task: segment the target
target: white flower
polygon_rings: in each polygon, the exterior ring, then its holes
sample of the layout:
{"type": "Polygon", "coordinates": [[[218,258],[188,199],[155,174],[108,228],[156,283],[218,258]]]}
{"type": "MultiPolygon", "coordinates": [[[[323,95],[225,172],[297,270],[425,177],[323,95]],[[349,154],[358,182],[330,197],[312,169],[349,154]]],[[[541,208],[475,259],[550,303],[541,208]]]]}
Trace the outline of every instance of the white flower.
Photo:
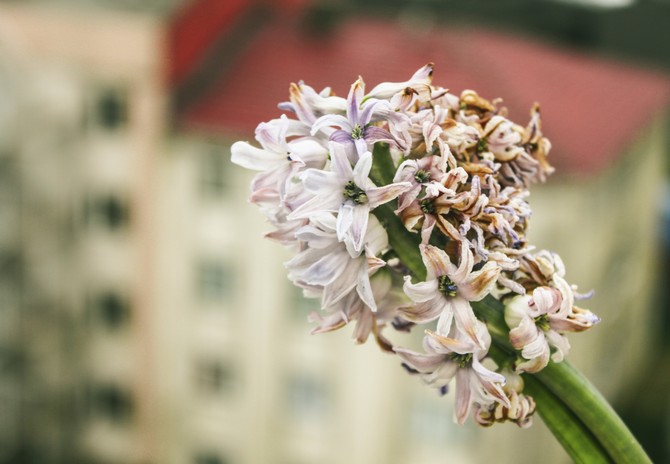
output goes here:
{"type": "Polygon", "coordinates": [[[344,298],[355,289],[361,300],[375,312],[377,307],[370,283],[369,275],[386,263],[376,256],[388,247],[388,239],[385,230],[373,216],[365,238],[366,247],[364,253],[352,259],[345,245],[337,239],[335,217],[329,213],[322,213],[312,217],[309,224],[299,229],[296,234],[296,238],[305,244],[305,248],[286,263],[290,279],[297,285],[315,292],[322,292],[322,307],[329,307],[344,298]]]}
{"type": "Polygon", "coordinates": [[[513,347],[521,351],[521,356],[526,360],[517,366],[517,371],[537,372],[547,365],[550,357],[555,362],[561,362],[568,353],[570,346],[568,340],[561,332],[568,331],[580,331],[590,327],[600,320],[589,311],[578,308],[573,309],[571,296],[573,291],[566,285],[561,289],[543,286],[534,289],[532,296],[524,295],[515,296],[506,304],[505,313],[505,320],[510,329],[509,337],[513,347]]]}
{"type": "Polygon", "coordinates": [[[427,270],[427,281],[413,284],[409,276],[405,277],[404,291],[416,305],[401,308],[402,317],[412,322],[423,323],[438,319],[437,334],[445,336],[450,332],[454,318],[457,331],[469,337],[473,342],[483,346],[484,341],[477,336],[477,321],[469,302],[478,301],[486,296],[495,283],[500,271],[496,262],[487,262],[479,271],[473,271],[474,261],[473,256],[466,243],[460,243],[461,252],[459,266],[452,264],[450,258],[443,250],[431,245],[420,245],[422,257],[427,270]]]}
{"type": "Polygon", "coordinates": [[[235,142],[231,147],[231,158],[232,162],[248,169],[262,172],[254,178],[252,185],[252,194],[262,189],[273,188],[279,195],[279,199],[283,200],[290,187],[293,177],[300,171],[306,168],[322,168],[326,162],[328,151],[323,145],[313,138],[303,137],[288,141],[294,121],[283,116],[267,123],[260,123],[256,130],[256,138],[262,148],[255,147],[246,142],[235,142]]]}
{"type": "Polygon", "coordinates": [[[393,349],[411,369],[420,374],[423,380],[429,385],[439,389],[442,394],[447,392],[448,385],[455,377],[456,389],[456,396],[454,414],[455,421],[461,425],[465,422],[473,404],[488,405],[497,402],[509,408],[511,403],[501,387],[505,384],[505,377],[486,368],[480,362],[487,352],[490,344],[490,336],[484,324],[477,321],[475,329],[478,333],[477,337],[483,341],[483,346],[479,346],[467,338],[463,338],[457,333],[455,339],[446,337],[430,332],[424,339],[424,354],[401,348],[393,349]]]}
{"type": "Polygon", "coordinates": [[[394,183],[377,188],[368,176],[372,165],[372,154],[368,152],[362,155],[353,170],[342,146],[335,142],[330,142],[331,159],[330,170],[308,169],[302,176],[305,189],[313,194],[313,198],[299,207],[287,217],[291,219],[308,218],[317,212],[330,212],[337,213],[337,223],[336,227],[338,240],[345,242],[352,257],[356,257],[362,252],[371,210],[395,198],[400,194],[412,187],[409,182],[394,183]]]}

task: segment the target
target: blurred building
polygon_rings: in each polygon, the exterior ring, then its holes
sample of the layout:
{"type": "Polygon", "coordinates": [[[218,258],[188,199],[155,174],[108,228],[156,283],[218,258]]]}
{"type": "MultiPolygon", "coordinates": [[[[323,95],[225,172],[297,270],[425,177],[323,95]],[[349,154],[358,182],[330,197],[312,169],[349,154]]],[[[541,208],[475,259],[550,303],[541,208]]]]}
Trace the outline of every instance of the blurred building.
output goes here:
{"type": "MultiPolygon", "coordinates": [[[[534,99],[543,103],[545,129],[555,146],[552,157],[561,174],[531,197],[538,216],[531,227],[535,242],[563,254],[571,280],[600,294],[589,304],[606,321],[582,342],[576,335],[573,360],[591,373],[606,394],[615,395],[646,351],[650,317],[646,302],[653,271],[656,187],[661,175],[659,163],[668,146],[661,127],[668,95],[668,81],[654,74],[498,34],[469,29],[422,31],[413,24],[354,18],[317,31],[297,14],[284,15],[251,0],[119,2],[0,2],[0,404],[0,463],[97,463],[292,464],[480,462],[513,451],[516,462],[565,462],[565,457],[538,419],[533,431],[504,427],[484,431],[452,424],[450,402],[437,397],[371,344],[355,348],[345,333],[311,337],[305,316],[314,307],[287,283],[281,262],[288,258],[278,245],[260,239],[265,228],[259,213],[245,202],[250,175],[230,165],[228,147],[237,138],[251,139],[256,123],[278,116],[276,103],[287,98],[288,83],[302,79],[319,89],[330,84],[341,95],[359,73],[371,84],[384,80],[402,80],[427,61],[437,62],[436,82],[457,92],[470,86],[486,97],[504,96],[513,119],[523,121],[534,99]],[[606,333],[626,333],[627,345],[606,333]],[[587,251],[577,251],[577,243],[588,243],[587,251]],[[627,214],[612,214],[614,204],[627,214]]],[[[284,1],[282,7],[295,14],[301,2],[284,1]]]]}

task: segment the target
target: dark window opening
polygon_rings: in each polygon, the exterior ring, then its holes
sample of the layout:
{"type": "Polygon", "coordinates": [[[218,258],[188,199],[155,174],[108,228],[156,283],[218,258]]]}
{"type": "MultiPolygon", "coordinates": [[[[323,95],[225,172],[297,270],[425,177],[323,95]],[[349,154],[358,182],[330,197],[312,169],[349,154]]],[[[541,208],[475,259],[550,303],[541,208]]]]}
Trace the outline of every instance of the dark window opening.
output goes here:
{"type": "Polygon", "coordinates": [[[87,214],[90,222],[98,223],[112,230],[120,229],[128,224],[130,216],[127,204],[119,198],[114,196],[108,196],[90,200],[87,209],[87,214]]]}
{"type": "Polygon", "coordinates": [[[194,464],[229,464],[229,461],[220,455],[216,453],[210,452],[201,452],[195,455],[194,464]]]}
{"type": "Polygon", "coordinates": [[[202,361],[196,364],[196,385],[199,392],[206,395],[219,394],[225,392],[229,392],[233,387],[233,383],[234,379],[233,370],[230,366],[218,361],[202,361]]]}
{"type": "Polygon", "coordinates": [[[107,89],[102,91],[96,103],[95,114],[96,112],[96,121],[99,126],[110,130],[114,130],[124,126],[127,120],[127,101],[125,92],[117,89],[107,89]]]}
{"type": "Polygon", "coordinates": [[[105,327],[111,329],[117,329],[124,325],[130,319],[130,311],[128,302],[118,294],[113,292],[107,292],[93,298],[91,303],[93,316],[96,322],[105,327]]]}
{"type": "Polygon", "coordinates": [[[90,408],[93,415],[101,417],[112,422],[119,423],[128,422],[132,417],[134,407],[132,398],[130,392],[114,385],[105,385],[101,386],[92,387],[90,391],[90,408]]]}
{"type": "Polygon", "coordinates": [[[225,163],[224,154],[219,150],[211,146],[208,150],[201,154],[199,176],[200,189],[204,196],[220,196],[224,191],[226,186],[225,163]]]}
{"type": "Polygon", "coordinates": [[[199,296],[202,300],[210,302],[222,302],[232,290],[232,276],[230,271],[222,263],[216,262],[206,262],[200,264],[198,271],[198,281],[197,283],[199,296]]]}

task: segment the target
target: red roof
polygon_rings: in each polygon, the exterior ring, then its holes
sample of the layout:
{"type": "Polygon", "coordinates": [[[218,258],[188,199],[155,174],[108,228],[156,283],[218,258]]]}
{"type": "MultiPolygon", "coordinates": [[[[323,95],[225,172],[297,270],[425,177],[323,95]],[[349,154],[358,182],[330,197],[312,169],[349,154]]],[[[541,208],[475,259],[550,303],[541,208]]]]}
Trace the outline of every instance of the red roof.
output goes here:
{"type": "Polygon", "coordinates": [[[502,97],[514,121],[525,124],[534,101],[541,102],[544,132],[553,144],[550,160],[560,171],[586,174],[600,171],[612,163],[635,137],[667,104],[670,98],[670,81],[664,76],[625,65],[571,52],[522,38],[477,29],[458,27],[420,31],[389,21],[355,18],[345,22],[330,34],[321,37],[305,35],[293,19],[278,19],[260,32],[239,59],[204,98],[189,107],[181,116],[180,125],[187,129],[232,133],[251,138],[256,124],[279,116],[278,102],[288,100],[288,83],[301,80],[318,90],[330,85],[337,94],[346,96],[350,85],[361,74],[369,89],[381,81],[402,81],[427,62],[435,62],[434,84],[448,88],[455,94],[469,87],[488,99],[502,97]]]}
{"type": "Polygon", "coordinates": [[[188,0],[171,21],[168,33],[169,60],[168,79],[173,84],[180,82],[199,64],[214,41],[218,39],[224,31],[229,30],[234,22],[240,18],[253,2],[249,0],[188,0]]]}

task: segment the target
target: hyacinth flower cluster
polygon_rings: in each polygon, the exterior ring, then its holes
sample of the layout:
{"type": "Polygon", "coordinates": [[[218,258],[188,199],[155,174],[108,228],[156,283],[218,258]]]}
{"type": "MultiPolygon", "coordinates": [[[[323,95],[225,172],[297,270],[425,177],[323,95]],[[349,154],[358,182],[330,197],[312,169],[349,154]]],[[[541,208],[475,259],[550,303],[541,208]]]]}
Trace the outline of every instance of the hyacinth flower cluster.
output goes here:
{"type": "Polygon", "coordinates": [[[511,121],[499,101],[488,101],[469,89],[457,95],[432,84],[433,65],[429,63],[404,82],[380,84],[367,91],[362,77],[354,82],[346,99],[334,95],[329,87],[319,92],[304,83],[290,85],[290,101],[278,105],[286,114],[256,127],[256,143],[237,142],[231,147],[233,163],[259,172],[252,181],[250,201],[258,205],[274,228],[267,236],[289,247],[295,254],[286,264],[289,279],[303,290],[305,297],[320,298],[322,311],[310,315],[316,334],[354,324],[353,336],[360,344],[372,336],[383,350],[398,356],[404,368],[444,394],[453,384],[455,391],[455,420],[462,424],[471,413],[482,426],[505,421],[528,426],[536,403],[524,390],[523,373],[538,373],[552,361],[561,362],[570,349],[565,333],[587,330],[600,320],[591,312],[574,305],[582,296],[565,279],[565,269],[558,255],[534,248],[525,238],[532,212],[527,201],[531,184],[544,181],[553,170],[547,160],[551,143],[542,135],[539,106],[533,107],[525,127],[511,121]],[[394,345],[384,331],[423,330],[422,349],[394,345]]]}

